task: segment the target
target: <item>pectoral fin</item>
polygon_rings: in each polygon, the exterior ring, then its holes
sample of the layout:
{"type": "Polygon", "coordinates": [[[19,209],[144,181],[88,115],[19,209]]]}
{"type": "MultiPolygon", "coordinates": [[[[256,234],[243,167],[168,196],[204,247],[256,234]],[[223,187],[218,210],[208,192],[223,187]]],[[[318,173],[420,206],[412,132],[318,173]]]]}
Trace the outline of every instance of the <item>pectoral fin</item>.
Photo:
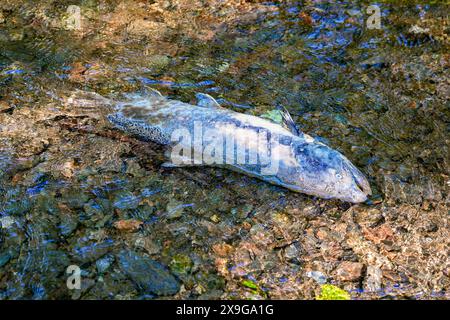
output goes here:
{"type": "Polygon", "coordinates": [[[145,87],[145,94],[150,97],[160,98],[164,98],[162,94],[157,90],[152,88],[147,87],[146,89],[145,87]]]}

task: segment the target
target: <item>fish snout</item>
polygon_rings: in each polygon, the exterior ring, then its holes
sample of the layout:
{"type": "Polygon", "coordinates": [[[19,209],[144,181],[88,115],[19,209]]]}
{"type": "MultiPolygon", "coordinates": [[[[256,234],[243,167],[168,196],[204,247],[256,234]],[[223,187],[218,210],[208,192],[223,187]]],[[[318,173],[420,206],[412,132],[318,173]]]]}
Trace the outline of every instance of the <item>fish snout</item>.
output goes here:
{"type": "Polygon", "coordinates": [[[352,177],[352,202],[357,203],[366,201],[368,197],[372,194],[372,191],[369,183],[367,179],[361,171],[352,164],[349,160],[345,159],[346,168],[352,177]]]}

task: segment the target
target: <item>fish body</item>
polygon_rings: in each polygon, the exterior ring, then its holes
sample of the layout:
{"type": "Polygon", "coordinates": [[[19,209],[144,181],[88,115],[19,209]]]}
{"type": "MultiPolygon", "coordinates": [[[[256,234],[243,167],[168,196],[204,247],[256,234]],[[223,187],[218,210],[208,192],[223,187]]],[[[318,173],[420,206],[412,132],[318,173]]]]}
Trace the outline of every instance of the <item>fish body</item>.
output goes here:
{"type": "Polygon", "coordinates": [[[198,93],[199,103],[194,105],[166,98],[155,92],[148,96],[137,95],[128,97],[127,101],[117,103],[117,112],[108,116],[111,123],[120,130],[144,140],[156,142],[168,146],[167,156],[170,160],[165,166],[178,167],[200,165],[216,166],[239,172],[294,191],[324,198],[335,198],[354,203],[363,202],[371,192],[367,179],[344,155],[307,135],[298,131],[288,113],[284,113],[285,119],[284,125],[255,116],[232,111],[222,107],[210,96],[198,93]]]}

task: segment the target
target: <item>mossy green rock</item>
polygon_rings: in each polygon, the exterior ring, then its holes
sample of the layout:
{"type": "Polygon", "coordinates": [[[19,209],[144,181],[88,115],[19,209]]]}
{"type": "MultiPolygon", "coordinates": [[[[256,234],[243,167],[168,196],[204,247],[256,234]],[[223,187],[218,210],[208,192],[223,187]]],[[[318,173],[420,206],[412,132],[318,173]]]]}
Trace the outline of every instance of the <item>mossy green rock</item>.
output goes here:
{"type": "Polygon", "coordinates": [[[188,256],[180,254],[178,254],[173,257],[171,262],[169,266],[171,271],[175,274],[180,275],[184,275],[189,273],[191,269],[193,264],[191,259],[188,256]]]}
{"type": "Polygon", "coordinates": [[[318,300],[350,300],[350,294],[346,291],[339,288],[333,285],[327,284],[321,286],[321,294],[315,298],[318,300]]]}
{"type": "Polygon", "coordinates": [[[160,70],[168,66],[170,62],[170,58],[168,56],[164,55],[153,55],[148,57],[148,65],[150,68],[160,70]]]}

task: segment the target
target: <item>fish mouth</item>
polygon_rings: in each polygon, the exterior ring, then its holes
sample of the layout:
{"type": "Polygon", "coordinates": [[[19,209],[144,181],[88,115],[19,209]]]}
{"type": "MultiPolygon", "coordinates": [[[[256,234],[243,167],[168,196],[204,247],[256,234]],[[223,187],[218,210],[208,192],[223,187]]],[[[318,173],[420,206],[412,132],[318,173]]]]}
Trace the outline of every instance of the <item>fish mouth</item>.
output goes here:
{"type": "Polygon", "coordinates": [[[350,198],[348,201],[354,203],[361,203],[367,201],[368,197],[369,194],[362,188],[362,186],[355,181],[355,185],[350,198]]]}
{"type": "Polygon", "coordinates": [[[372,195],[372,191],[369,183],[367,179],[363,173],[357,168],[347,159],[345,159],[346,165],[349,172],[352,176],[353,180],[353,187],[354,191],[353,196],[353,202],[357,203],[358,202],[363,202],[367,200],[368,196],[372,195]]]}
{"type": "Polygon", "coordinates": [[[364,194],[368,196],[372,195],[372,191],[370,187],[370,185],[366,178],[363,176],[357,176],[353,175],[354,181],[358,189],[364,194]]]}
{"type": "Polygon", "coordinates": [[[353,172],[352,171],[354,186],[353,190],[354,189],[352,197],[352,202],[355,203],[365,202],[372,193],[369,183],[359,170],[358,169],[358,174],[353,174],[353,172]]]}

